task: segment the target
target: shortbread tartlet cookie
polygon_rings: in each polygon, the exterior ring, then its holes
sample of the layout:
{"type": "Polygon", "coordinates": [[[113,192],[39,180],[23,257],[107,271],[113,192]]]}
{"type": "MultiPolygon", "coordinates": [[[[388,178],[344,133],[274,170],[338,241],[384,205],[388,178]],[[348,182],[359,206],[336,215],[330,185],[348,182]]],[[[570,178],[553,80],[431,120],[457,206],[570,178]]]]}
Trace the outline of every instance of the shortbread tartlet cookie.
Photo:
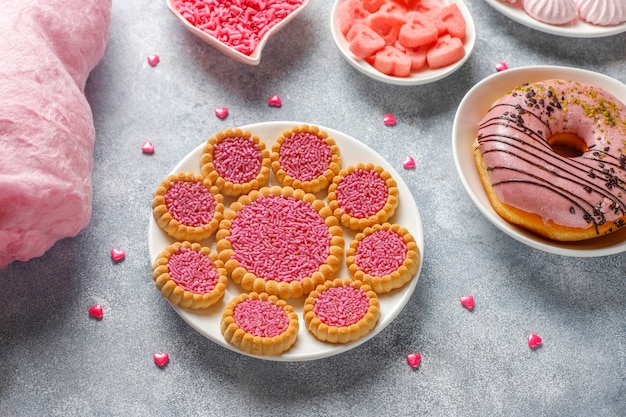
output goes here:
{"type": "Polygon", "coordinates": [[[285,301],[273,295],[262,293],[251,292],[234,298],[228,303],[223,313],[221,323],[221,331],[226,341],[235,346],[243,352],[260,356],[278,355],[290,349],[296,341],[299,328],[299,320],[294,308],[285,301]]]}
{"type": "Polygon", "coordinates": [[[359,231],[375,224],[381,224],[389,220],[393,215],[398,205],[399,193],[395,179],[383,168],[372,163],[360,163],[352,165],[342,170],[334,179],[328,190],[328,205],[342,225],[352,230],[359,231]]]}
{"type": "Polygon", "coordinates": [[[158,227],[176,240],[197,242],[208,238],[215,232],[222,218],[224,210],[223,197],[218,188],[199,174],[189,173],[180,173],[170,175],[160,183],[155,192],[152,203],[153,215],[158,227]]]}
{"type": "Polygon", "coordinates": [[[306,328],[318,339],[325,342],[344,344],[360,339],[369,333],[376,325],[380,314],[377,294],[367,285],[359,281],[354,281],[348,278],[343,279],[339,278],[326,282],[312,291],[305,301],[303,313],[306,328]]]}
{"type": "Polygon", "coordinates": [[[380,225],[374,225],[357,234],[346,251],[346,264],[352,278],[370,286],[378,294],[387,293],[403,286],[411,280],[418,270],[420,261],[420,250],[414,238],[407,229],[397,224],[384,223],[380,225]]]}
{"type": "Polygon", "coordinates": [[[201,171],[203,175],[219,188],[223,195],[236,197],[261,188],[268,180],[270,172],[270,153],[264,142],[251,132],[239,129],[225,129],[208,139],[201,157],[201,171]]]}
{"type": "Polygon", "coordinates": [[[185,241],[172,244],[159,254],[153,265],[153,279],[161,294],[173,304],[184,308],[195,309],[202,309],[207,308],[221,300],[225,292],[227,281],[227,273],[216,253],[197,243],[185,241]]]}
{"type": "Polygon", "coordinates": [[[274,186],[270,188],[266,187],[242,196],[230,206],[223,219],[216,234],[216,248],[232,280],[246,291],[264,292],[284,298],[296,298],[307,294],[325,281],[333,278],[341,266],[344,248],[343,230],[324,202],[300,189],[274,186]]]}
{"type": "Polygon", "coordinates": [[[332,137],[318,127],[304,124],[300,126],[295,126],[285,131],[278,137],[273,145],[270,157],[271,161],[271,167],[279,183],[283,186],[290,186],[294,188],[300,188],[307,192],[316,193],[326,189],[341,169],[341,160],[339,148],[332,137]]]}

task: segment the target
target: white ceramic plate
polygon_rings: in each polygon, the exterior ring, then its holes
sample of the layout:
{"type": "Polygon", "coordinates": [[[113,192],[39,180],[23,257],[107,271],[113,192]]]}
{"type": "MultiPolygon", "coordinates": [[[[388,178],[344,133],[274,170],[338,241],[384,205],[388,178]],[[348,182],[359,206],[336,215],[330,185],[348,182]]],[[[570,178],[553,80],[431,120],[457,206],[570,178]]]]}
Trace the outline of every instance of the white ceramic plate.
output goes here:
{"type": "MultiPolygon", "coordinates": [[[[348,47],[348,43],[341,31],[339,27],[339,22],[337,18],[337,11],[340,4],[347,0],[336,0],[331,12],[331,32],[335,43],[342,54],[351,65],[360,72],[372,78],[385,83],[391,84],[408,86],[425,84],[437,81],[450,75],[462,66],[469,58],[473,50],[476,39],[476,34],[474,21],[466,5],[460,0],[443,1],[443,4],[456,3],[464,16],[466,23],[465,56],[457,62],[449,66],[435,70],[427,69],[420,71],[414,72],[408,77],[401,77],[389,76],[380,72],[365,61],[354,56],[348,47]]],[[[429,0],[433,2],[437,2],[437,0],[429,0]]]]}
{"type": "Polygon", "coordinates": [[[454,160],[463,185],[470,197],[485,217],[504,233],[531,247],[555,254],[568,256],[591,257],[610,255],[626,251],[626,229],[606,236],[579,242],[555,242],[527,231],[502,219],[495,211],[491,205],[484,189],[474,163],[472,145],[477,135],[478,125],[489,109],[492,103],[508,91],[523,83],[555,78],[588,83],[607,90],[626,104],[626,86],[613,78],[597,73],[574,68],[550,66],[534,66],[507,70],[494,74],[475,85],[465,96],[459,106],[453,122],[452,141],[454,160]]]}
{"type": "Polygon", "coordinates": [[[179,13],[174,5],[174,0],[166,0],[168,8],[183,25],[187,29],[196,36],[225,54],[237,61],[250,65],[258,65],[261,60],[261,55],[264,47],[269,39],[288,24],[292,20],[305,9],[310,0],[303,0],[300,6],[281,21],[270,29],[265,34],[260,40],[255,50],[249,55],[244,54],[232,48],[205,32],[201,30],[193,25],[179,13]]]}
{"type": "Polygon", "coordinates": [[[550,25],[536,20],[529,16],[523,9],[521,5],[521,0],[519,0],[514,4],[499,0],[485,0],[488,4],[501,13],[513,20],[523,25],[542,32],[566,37],[581,38],[590,38],[603,37],[615,35],[626,31],[626,23],[613,26],[605,26],[593,25],[585,22],[580,19],[577,19],[570,23],[565,25],[550,25]]]}
{"type": "MultiPolygon", "coordinates": [[[[424,251],[424,238],[420,214],[410,191],[399,175],[391,165],[373,150],[357,140],[341,132],[326,127],[318,126],[334,138],[341,151],[342,168],[361,162],[372,162],[383,167],[396,179],[399,192],[399,206],[390,222],[399,224],[407,228],[414,237],[421,253],[419,269],[412,281],[402,288],[391,293],[379,295],[380,309],[380,318],[376,327],[365,338],[343,345],[335,345],[319,341],[305,329],[302,313],[304,298],[297,300],[291,299],[287,300],[295,309],[300,318],[300,327],[296,344],[287,352],[278,356],[262,357],[262,359],[278,361],[307,361],[331,356],[350,350],[378,334],[394,319],[407,303],[416,286],[422,266],[424,251]]],[[[243,353],[225,341],[220,330],[220,322],[223,309],[230,299],[244,292],[238,285],[229,282],[224,299],[217,304],[203,311],[195,311],[172,306],[182,319],[201,334],[218,344],[236,352],[243,353]]],[[[271,146],[279,135],[287,129],[304,123],[298,122],[268,122],[243,126],[242,129],[251,131],[271,146]]],[[[174,241],[159,229],[150,214],[148,234],[149,253],[152,264],[155,260],[158,254],[174,241]]],[[[200,160],[204,142],[192,151],[173,169],[172,173],[185,172],[193,172],[200,173],[200,160]]],[[[356,234],[344,228],[345,248],[356,234]]],[[[350,277],[344,260],[342,268],[338,273],[337,277],[350,277]]],[[[215,251],[215,242],[212,238],[203,243],[215,251]]],[[[278,185],[272,173],[269,185],[278,185]]],[[[227,207],[233,200],[224,201],[227,207]]]]}

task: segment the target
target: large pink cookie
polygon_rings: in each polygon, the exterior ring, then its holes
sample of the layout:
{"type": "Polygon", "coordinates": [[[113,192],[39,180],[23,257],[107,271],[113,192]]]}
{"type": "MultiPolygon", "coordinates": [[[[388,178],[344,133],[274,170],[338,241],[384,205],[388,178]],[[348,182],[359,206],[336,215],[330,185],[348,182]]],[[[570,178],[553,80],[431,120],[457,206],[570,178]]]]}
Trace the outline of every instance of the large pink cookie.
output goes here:
{"type": "Polygon", "coordinates": [[[112,0],[73,1],[70,8],[64,0],[15,0],[3,2],[0,17],[0,81],[0,199],[0,270],[14,260],[24,261],[43,255],[57,240],[75,235],[87,225],[91,218],[93,150],[95,134],[91,110],[83,92],[88,75],[102,57],[106,45],[112,0]]]}

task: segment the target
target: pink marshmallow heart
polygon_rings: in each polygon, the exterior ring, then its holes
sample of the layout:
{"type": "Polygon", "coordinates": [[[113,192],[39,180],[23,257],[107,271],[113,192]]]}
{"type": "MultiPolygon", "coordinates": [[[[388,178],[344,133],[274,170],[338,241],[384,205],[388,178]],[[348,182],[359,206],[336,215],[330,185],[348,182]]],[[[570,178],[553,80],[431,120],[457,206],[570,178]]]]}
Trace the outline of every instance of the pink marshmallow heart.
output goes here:
{"type": "Polygon", "coordinates": [[[148,55],[147,59],[150,66],[154,67],[159,63],[160,59],[159,55],[153,54],[149,55],[148,55]]]}
{"type": "Polygon", "coordinates": [[[226,107],[220,107],[215,109],[215,113],[217,117],[221,119],[225,119],[228,115],[229,113],[229,109],[226,107]]]}
{"type": "Polygon", "coordinates": [[[154,354],[153,358],[156,365],[162,368],[167,365],[169,361],[169,357],[168,353],[163,352],[159,352],[154,354]]]}
{"type": "Polygon", "coordinates": [[[282,103],[282,102],[281,98],[277,95],[272,95],[268,100],[268,105],[272,107],[281,107],[282,103]]]}
{"type": "Polygon", "coordinates": [[[89,315],[99,320],[103,319],[103,310],[102,305],[98,304],[95,304],[89,308],[89,315]]]}
{"type": "Polygon", "coordinates": [[[419,365],[421,361],[421,356],[419,353],[415,352],[407,355],[406,358],[409,365],[413,368],[417,368],[419,365]]]}
{"type": "Polygon", "coordinates": [[[122,250],[114,248],[114,249],[111,250],[111,258],[114,262],[118,262],[122,261],[125,257],[125,252],[122,250]]]}
{"type": "Polygon", "coordinates": [[[474,298],[472,295],[469,295],[461,297],[460,301],[462,306],[469,310],[472,310],[474,307],[474,298]]]}
{"type": "Polygon", "coordinates": [[[142,148],[142,152],[145,154],[153,154],[155,150],[153,143],[149,141],[147,141],[143,143],[142,148]]]}
{"type": "Polygon", "coordinates": [[[403,167],[406,169],[411,169],[415,168],[416,164],[414,159],[413,157],[409,155],[410,156],[406,156],[403,162],[403,167]]]}
{"type": "Polygon", "coordinates": [[[541,346],[542,344],[542,338],[536,334],[533,333],[528,336],[528,345],[531,349],[535,349],[541,346]]]}

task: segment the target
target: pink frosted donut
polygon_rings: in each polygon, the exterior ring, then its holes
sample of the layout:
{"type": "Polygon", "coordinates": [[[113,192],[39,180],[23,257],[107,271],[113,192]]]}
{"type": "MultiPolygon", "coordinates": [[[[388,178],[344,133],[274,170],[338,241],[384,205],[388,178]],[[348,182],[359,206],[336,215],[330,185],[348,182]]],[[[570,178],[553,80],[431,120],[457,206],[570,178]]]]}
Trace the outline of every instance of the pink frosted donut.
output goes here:
{"type": "Polygon", "coordinates": [[[505,219],[546,237],[560,241],[578,241],[608,234],[624,227],[626,218],[626,106],[608,92],[589,84],[560,80],[547,80],[518,86],[495,102],[480,123],[474,150],[475,161],[485,189],[496,212],[505,219]]]}

